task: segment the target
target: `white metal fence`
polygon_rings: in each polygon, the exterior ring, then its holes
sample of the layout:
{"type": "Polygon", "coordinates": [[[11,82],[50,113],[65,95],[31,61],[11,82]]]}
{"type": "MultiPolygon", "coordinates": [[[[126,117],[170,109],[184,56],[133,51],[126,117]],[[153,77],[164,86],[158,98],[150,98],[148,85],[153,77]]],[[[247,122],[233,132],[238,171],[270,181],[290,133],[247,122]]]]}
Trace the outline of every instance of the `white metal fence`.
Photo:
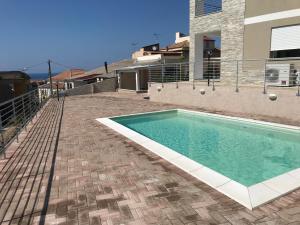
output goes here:
{"type": "Polygon", "coordinates": [[[191,82],[194,88],[196,84],[201,82],[210,86],[215,90],[220,85],[232,86],[238,92],[241,87],[246,86],[255,86],[261,87],[264,93],[266,93],[268,87],[282,87],[286,88],[298,86],[300,85],[300,59],[288,60],[238,60],[231,60],[212,59],[203,61],[205,62],[165,64],[149,66],[148,68],[149,72],[149,86],[153,83],[161,83],[162,87],[163,87],[165,83],[174,83],[178,88],[182,82],[191,82]]]}

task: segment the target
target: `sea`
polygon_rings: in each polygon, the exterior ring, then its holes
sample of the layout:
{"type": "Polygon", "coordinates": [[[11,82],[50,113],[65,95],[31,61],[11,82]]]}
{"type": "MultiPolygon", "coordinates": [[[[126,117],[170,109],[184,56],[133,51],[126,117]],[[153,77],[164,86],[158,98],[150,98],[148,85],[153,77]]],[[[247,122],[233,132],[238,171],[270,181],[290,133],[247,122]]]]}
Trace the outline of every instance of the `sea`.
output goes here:
{"type": "MultiPolygon", "coordinates": [[[[30,73],[31,80],[47,80],[49,75],[47,74],[49,73],[30,73]]],[[[58,75],[56,74],[58,73],[54,73],[54,74],[51,75],[53,76],[58,75]]]]}

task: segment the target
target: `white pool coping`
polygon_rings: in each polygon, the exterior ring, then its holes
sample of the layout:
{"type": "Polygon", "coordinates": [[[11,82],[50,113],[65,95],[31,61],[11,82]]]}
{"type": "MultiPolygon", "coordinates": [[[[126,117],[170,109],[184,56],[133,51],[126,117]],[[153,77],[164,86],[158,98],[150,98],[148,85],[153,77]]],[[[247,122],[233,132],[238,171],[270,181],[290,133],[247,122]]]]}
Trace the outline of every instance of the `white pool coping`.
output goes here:
{"type": "Polygon", "coordinates": [[[300,127],[284,125],[280,124],[260,121],[256,120],[233,117],[213,114],[180,109],[173,109],[171,110],[167,110],[134,114],[120,116],[107,118],[100,118],[96,120],[103,124],[149,150],[162,158],[175,165],[179,168],[215,189],[251,210],[270,202],[299,188],[300,188],[300,168],[291,171],[249,187],[247,187],[201,164],[192,160],[181,154],[126,127],[110,119],[125,116],[139,115],[171,111],[179,111],[195,114],[199,114],[217,118],[225,118],[231,120],[247,122],[289,130],[300,131],[300,127]]]}

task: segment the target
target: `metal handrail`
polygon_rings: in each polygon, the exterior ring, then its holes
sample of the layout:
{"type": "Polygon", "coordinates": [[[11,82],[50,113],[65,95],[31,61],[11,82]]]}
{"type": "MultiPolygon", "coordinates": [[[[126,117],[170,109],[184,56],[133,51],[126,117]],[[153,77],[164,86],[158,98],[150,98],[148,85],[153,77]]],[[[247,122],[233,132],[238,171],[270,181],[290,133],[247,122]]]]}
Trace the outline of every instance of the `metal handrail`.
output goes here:
{"type": "Polygon", "coordinates": [[[212,90],[215,91],[218,86],[232,86],[234,91],[239,92],[241,87],[251,86],[262,87],[262,94],[267,94],[271,87],[283,88],[294,87],[293,90],[298,86],[299,90],[299,94],[297,91],[297,96],[300,96],[300,85],[296,81],[296,70],[300,77],[300,61],[295,61],[295,58],[291,59],[290,58],[280,59],[281,64],[287,64],[291,65],[290,74],[279,73],[279,78],[275,81],[272,80],[272,76],[270,77],[269,71],[272,66],[276,69],[279,64],[270,59],[258,60],[260,59],[243,60],[239,60],[216,58],[211,58],[211,60],[205,59],[202,61],[191,62],[169,63],[153,65],[148,66],[149,81],[148,83],[149,87],[155,83],[160,84],[161,88],[157,89],[160,90],[165,87],[166,82],[170,84],[174,83],[174,87],[179,88],[181,84],[189,82],[194,90],[196,84],[203,85],[203,81],[207,81],[208,86],[212,86],[212,90]]]}
{"type": "Polygon", "coordinates": [[[27,96],[31,93],[33,93],[37,91],[38,90],[34,90],[30,91],[24,94],[18,96],[14,98],[1,103],[0,104],[0,108],[1,106],[16,100],[19,99],[20,99],[25,96],[27,96]]]}
{"type": "Polygon", "coordinates": [[[195,15],[196,19],[198,17],[206,16],[212,14],[217,13],[222,11],[222,2],[221,0],[217,0],[214,2],[208,2],[208,0],[196,0],[195,3],[195,15]]]}
{"type": "Polygon", "coordinates": [[[38,112],[48,100],[52,96],[47,96],[44,98],[41,94],[39,89],[35,89],[12,99],[1,103],[0,106],[0,154],[4,152],[5,157],[5,149],[13,140],[18,139],[19,134],[23,128],[25,128],[32,119],[36,116],[38,112]]]}

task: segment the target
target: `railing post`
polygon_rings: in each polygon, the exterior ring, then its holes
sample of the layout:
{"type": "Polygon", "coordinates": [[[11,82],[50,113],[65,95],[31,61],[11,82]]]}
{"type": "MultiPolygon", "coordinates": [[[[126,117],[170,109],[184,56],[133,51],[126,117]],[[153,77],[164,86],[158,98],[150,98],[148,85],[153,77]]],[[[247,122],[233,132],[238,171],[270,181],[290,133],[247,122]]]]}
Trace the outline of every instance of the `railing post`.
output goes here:
{"type": "Polygon", "coordinates": [[[25,125],[25,131],[27,131],[27,128],[25,124],[26,124],[26,116],[25,107],[24,100],[24,96],[22,96],[22,107],[23,111],[22,109],[23,113],[23,117],[22,122],[24,127],[25,125]]]}
{"type": "Polygon", "coordinates": [[[264,79],[263,90],[263,94],[267,94],[266,85],[266,61],[264,61],[264,79]]]}
{"type": "MultiPolygon", "coordinates": [[[[59,89],[58,84],[59,84],[57,80],[56,86],[57,84],[56,88],[57,94],[57,100],[60,101],[59,96],[59,89]]],[[[94,93],[94,90],[93,91],[94,93]]]]}
{"type": "Polygon", "coordinates": [[[14,115],[16,126],[17,131],[16,134],[16,140],[18,144],[19,142],[19,121],[17,121],[18,119],[16,112],[15,108],[16,110],[15,104],[15,100],[13,100],[13,107],[14,115]]]}
{"type": "Polygon", "coordinates": [[[162,65],[162,77],[161,78],[162,88],[164,88],[164,82],[165,68],[163,64],[162,65]]]}
{"type": "MultiPolygon", "coordinates": [[[[195,90],[196,89],[195,84],[195,77],[196,73],[195,75],[196,69],[196,62],[193,62],[193,69],[194,67],[193,78],[192,76],[193,80],[192,85],[193,86],[193,90],[195,90]]],[[[189,75],[189,81],[190,79],[190,73],[189,75]]]]}
{"type": "Polygon", "coordinates": [[[151,69],[149,65],[148,70],[149,77],[149,81],[148,84],[149,82],[149,87],[151,87],[152,78],[151,69]]]}
{"type": "MultiPolygon", "coordinates": [[[[178,85],[178,71],[177,64],[175,64],[175,72],[176,86],[177,90],[179,86],[178,85]]],[[[180,65],[180,64],[179,63],[179,65],[180,65]]]]}
{"type": "Polygon", "coordinates": [[[40,103],[39,108],[41,109],[43,106],[43,98],[44,92],[42,89],[40,92],[39,90],[40,96],[40,103]]]}
{"type": "Polygon", "coordinates": [[[13,113],[14,122],[16,122],[16,118],[17,120],[16,115],[15,104],[15,100],[13,99],[12,103],[13,113]]]}
{"type": "MultiPolygon", "coordinates": [[[[4,132],[2,123],[2,119],[1,112],[0,113],[0,126],[1,140],[0,152],[2,152],[4,149],[5,142],[3,132],[4,132]]],[[[6,158],[5,151],[4,153],[4,158],[6,158]]]]}
{"type": "MultiPolygon", "coordinates": [[[[48,63],[48,72],[50,84],[50,94],[52,98],[53,95],[53,89],[52,74],[51,61],[49,58],[48,63]]],[[[72,73],[72,70],[71,71],[72,73]]]]}
{"type": "Polygon", "coordinates": [[[213,89],[211,90],[215,91],[215,62],[213,62],[212,67],[212,72],[213,72],[212,76],[213,82],[212,80],[213,84],[213,89]]]}
{"type": "Polygon", "coordinates": [[[297,75],[296,80],[297,78],[297,82],[298,90],[296,96],[300,97],[300,72],[298,72],[297,75]]]}
{"type": "MultiPolygon", "coordinates": [[[[16,124],[18,123],[17,118],[16,112],[15,107],[16,109],[15,104],[15,99],[12,100],[13,113],[14,123],[16,124]]],[[[17,130],[16,137],[18,143],[18,131],[19,133],[18,128],[19,130],[18,126],[18,124],[17,126],[17,130]]]]}
{"type": "Polygon", "coordinates": [[[239,62],[237,59],[236,70],[236,90],[235,90],[238,94],[239,90],[239,62]]]}
{"type": "Polygon", "coordinates": [[[33,116],[32,105],[32,98],[31,100],[32,96],[31,97],[32,93],[30,91],[29,96],[29,103],[30,117],[31,123],[32,121],[33,116]]]}
{"type": "Polygon", "coordinates": [[[38,115],[40,101],[39,96],[39,91],[37,88],[36,91],[35,96],[36,94],[35,98],[35,102],[36,100],[35,105],[35,112],[36,110],[35,115],[36,119],[38,115]]]}
{"type": "Polygon", "coordinates": [[[179,80],[181,83],[182,79],[182,68],[183,64],[180,64],[179,76],[179,80]]]}
{"type": "Polygon", "coordinates": [[[195,90],[196,89],[195,84],[195,78],[193,78],[193,90],[195,90]]]}
{"type": "MultiPolygon", "coordinates": [[[[210,57],[209,55],[208,60],[207,70],[208,72],[208,80],[207,83],[209,88],[210,84],[210,57]]],[[[204,69],[204,64],[203,67],[204,69]]]]}

